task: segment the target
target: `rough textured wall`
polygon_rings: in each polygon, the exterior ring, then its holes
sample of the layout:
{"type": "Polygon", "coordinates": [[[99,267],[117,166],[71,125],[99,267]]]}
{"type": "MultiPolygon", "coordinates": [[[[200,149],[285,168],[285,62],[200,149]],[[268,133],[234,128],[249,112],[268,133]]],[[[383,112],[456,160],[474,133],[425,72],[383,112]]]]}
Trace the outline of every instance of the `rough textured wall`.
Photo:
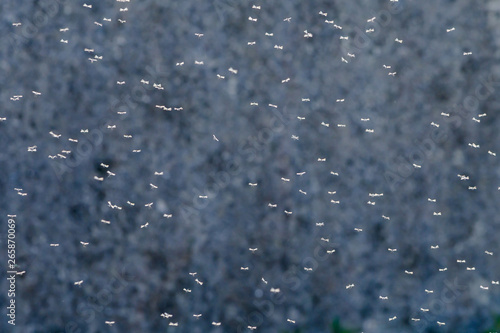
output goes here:
{"type": "MultiPolygon", "coordinates": [[[[1,21],[0,76],[0,182],[2,215],[16,214],[16,262],[23,273],[16,277],[16,332],[243,332],[257,326],[256,332],[329,332],[332,321],[363,332],[479,332],[489,327],[500,310],[498,253],[499,224],[498,111],[500,94],[498,1],[257,1],[97,1],[84,3],[64,0],[26,1],[3,0],[0,4],[1,21]]],[[[6,262],[7,238],[2,235],[2,262],[6,262]]],[[[1,280],[2,300],[6,300],[7,281],[1,280]]],[[[3,319],[1,331],[13,330],[3,319]]]]}

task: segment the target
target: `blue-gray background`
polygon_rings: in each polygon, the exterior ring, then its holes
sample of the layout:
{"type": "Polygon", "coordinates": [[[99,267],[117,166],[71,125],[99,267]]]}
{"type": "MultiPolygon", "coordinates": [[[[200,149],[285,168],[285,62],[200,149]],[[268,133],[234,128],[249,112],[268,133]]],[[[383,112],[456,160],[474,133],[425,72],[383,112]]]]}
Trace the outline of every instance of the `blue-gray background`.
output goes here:
{"type": "MultiPolygon", "coordinates": [[[[15,330],[2,319],[1,332],[242,332],[255,325],[258,332],[329,332],[336,317],[344,327],[366,332],[481,332],[490,328],[500,311],[499,280],[499,193],[498,142],[500,1],[249,1],[245,0],[94,2],[52,0],[38,1],[1,1],[0,96],[0,130],[0,209],[7,224],[7,214],[16,214],[17,265],[24,274],[17,277],[17,324],[15,330]]],[[[1,280],[2,304],[6,304],[7,281],[1,280]]],[[[6,250],[6,225],[2,226],[0,244],[6,250]]]]}

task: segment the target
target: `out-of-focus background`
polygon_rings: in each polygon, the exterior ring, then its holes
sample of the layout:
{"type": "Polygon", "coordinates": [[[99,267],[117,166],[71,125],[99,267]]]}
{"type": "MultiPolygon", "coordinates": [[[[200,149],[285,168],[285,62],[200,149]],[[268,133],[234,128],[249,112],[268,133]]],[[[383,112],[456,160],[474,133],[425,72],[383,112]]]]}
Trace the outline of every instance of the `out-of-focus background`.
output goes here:
{"type": "MultiPolygon", "coordinates": [[[[417,332],[485,332],[499,329],[500,302],[499,227],[500,151],[498,110],[500,99],[500,1],[332,1],[249,1],[245,0],[181,1],[6,1],[0,3],[1,22],[0,74],[0,210],[5,221],[1,231],[2,263],[7,263],[7,214],[16,215],[16,270],[20,272],[16,280],[16,327],[11,327],[3,314],[1,332],[417,332]]],[[[1,279],[1,302],[6,306],[8,283],[1,279]]]]}

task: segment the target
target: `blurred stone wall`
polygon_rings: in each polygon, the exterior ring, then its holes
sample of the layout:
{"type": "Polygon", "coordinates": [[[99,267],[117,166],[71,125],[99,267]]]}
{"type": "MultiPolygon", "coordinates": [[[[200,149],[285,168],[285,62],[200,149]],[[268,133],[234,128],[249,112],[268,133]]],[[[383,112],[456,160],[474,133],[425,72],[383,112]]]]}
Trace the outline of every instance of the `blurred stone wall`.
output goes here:
{"type": "MultiPolygon", "coordinates": [[[[365,332],[478,332],[489,327],[500,310],[499,286],[490,283],[500,279],[498,232],[499,169],[496,154],[499,150],[498,1],[275,1],[97,1],[85,3],[59,0],[31,1],[1,1],[0,81],[0,128],[1,212],[17,215],[17,263],[26,273],[17,277],[17,332],[245,332],[248,326],[258,327],[257,332],[284,332],[300,328],[304,332],[326,332],[335,317],[345,326],[365,332]]],[[[1,331],[12,330],[3,320],[1,331]]]]}

